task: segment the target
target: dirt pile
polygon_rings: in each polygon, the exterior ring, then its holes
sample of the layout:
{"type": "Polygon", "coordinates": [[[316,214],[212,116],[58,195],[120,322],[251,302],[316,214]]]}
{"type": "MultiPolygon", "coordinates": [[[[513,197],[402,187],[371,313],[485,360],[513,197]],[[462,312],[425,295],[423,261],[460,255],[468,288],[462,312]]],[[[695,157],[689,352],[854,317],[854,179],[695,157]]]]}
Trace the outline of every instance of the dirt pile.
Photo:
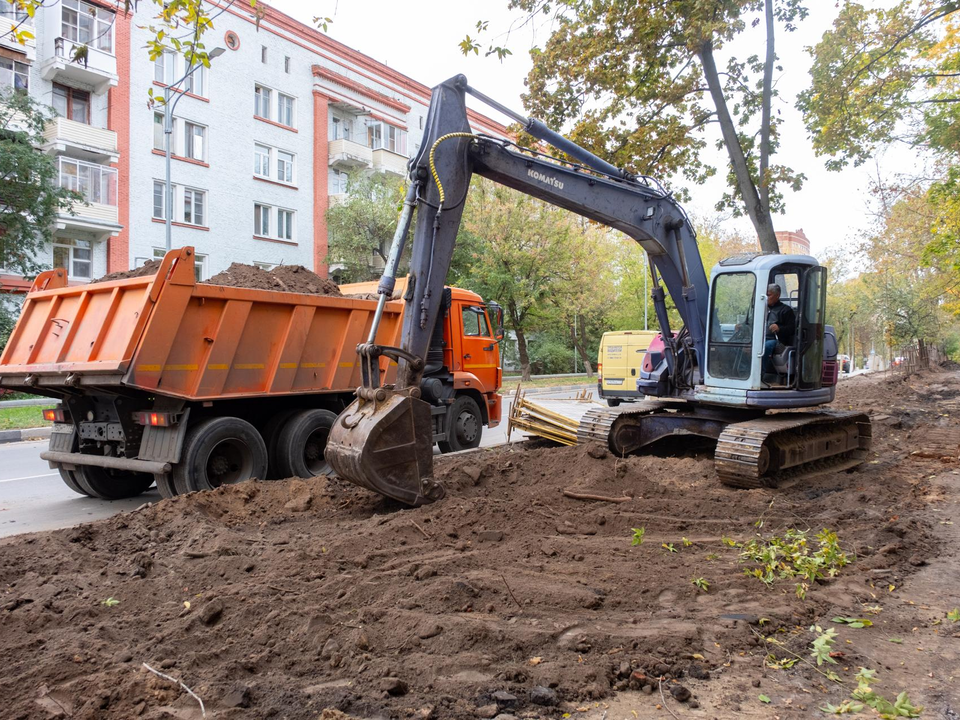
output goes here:
{"type": "Polygon", "coordinates": [[[126,279],[155,275],[158,271],[161,263],[161,259],[154,259],[146,262],[141,266],[131,270],[114,272],[92,281],[95,283],[126,279]]]}
{"type": "Polygon", "coordinates": [[[342,296],[338,286],[333,281],[322,278],[302,266],[294,266],[280,265],[269,271],[253,266],[233,262],[228,269],[215,275],[205,282],[209,284],[225,286],[333,296],[342,296]]]}
{"type": "MultiPolygon", "coordinates": [[[[656,456],[617,458],[598,447],[556,448],[531,443],[436,459],[436,473],[449,489],[443,502],[407,510],[335,478],[252,483],[184,496],[80,528],[0,540],[0,655],[6,659],[0,685],[7,718],[199,718],[195,699],[142,668],[142,663],[181,680],[204,700],[208,718],[336,718],[475,718],[507,713],[526,718],[599,717],[604,708],[633,693],[642,717],[657,717],[661,678],[666,699],[680,715],[700,703],[711,717],[759,716],[772,717],[755,697],[793,686],[798,700],[775,708],[779,717],[806,718],[826,698],[823,678],[802,662],[788,673],[764,668],[765,635],[793,639],[802,654],[806,626],[833,615],[862,616],[866,604],[883,604],[885,665],[896,666],[887,637],[908,637],[917,621],[898,617],[900,585],[937,552],[928,478],[950,466],[910,456],[911,448],[931,427],[956,426],[929,398],[930,383],[850,381],[837,405],[857,404],[887,416],[874,427],[876,455],[857,471],[829,473],[782,490],[737,491],[718,485],[709,453],[675,448],[656,456]],[[768,586],[744,574],[734,542],[791,528],[835,529],[845,550],[858,558],[835,579],[812,584],[802,601],[789,580],[768,586]],[[564,490],[630,500],[617,503],[579,501],[562,495],[564,490]],[[632,547],[633,528],[644,528],[644,543],[632,547]],[[709,581],[706,593],[693,584],[698,577],[709,581]],[[801,695],[810,686],[818,698],[801,695]]],[[[838,645],[843,666],[876,665],[853,645],[838,645]]],[[[960,378],[937,379],[944,402],[960,393],[960,378]]],[[[921,654],[904,647],[904,658],[916,665],[921,654]]]]}
{"type": "MultiPolygon", "coordinates": [[[[305,267],[298,265],[280,265],[269,271],[259,267],[238,263],[232,263],[227,270],[220,272],[204,282],[208,284],[232,287],[271,290],[339,297],[343,296],[337,284],[331,280],[322,278],[305,267]]],[[[162,262],[158,259],[149,261],[143,265],[132,270],[112,273],[93,281],[99,282],[140,277],[156,274],[162,262]]]]}

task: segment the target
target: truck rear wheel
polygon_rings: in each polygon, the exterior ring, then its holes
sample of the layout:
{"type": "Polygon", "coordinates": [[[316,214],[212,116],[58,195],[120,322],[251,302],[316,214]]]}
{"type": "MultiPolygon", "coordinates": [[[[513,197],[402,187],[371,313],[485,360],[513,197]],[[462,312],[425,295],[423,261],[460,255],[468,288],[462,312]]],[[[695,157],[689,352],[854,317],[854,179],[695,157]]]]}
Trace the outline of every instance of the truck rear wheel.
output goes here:
{"type": "Polygon", "coordinates": [[[75,471],[68,470],[60,466],[58,470],[62,480],[67,486],[69,488],[76,493],[89,497],[92,495],[82,487],[76,475],[75,471]]]}
{"type": "Polygon", "coordinates": [[[261,434],[267,447],[268,459],[267,479],[282,479],[286,477],[278,467],[277,458],[277,445],[282,429],[290,418],[297,414],[298,410],[284,410],[272,416],[263,427],[261,434]]]}
{"type": "Polygon", "coordinates": [[[295,477],[308,478],[331,472],[331,467],[323,457],[329,433],[338,415],[328,410],[315,409],[300,412],[291,417],[283,426],[277,439],[275,464],[278,478],[295,477]]]}
{"type": "Polygon", "coordinates": [[[448,409],[446,425],[446,440],[438,442],[438,447],[442,453],[446,453],[475,448],[480,445],[483,424],[481,412],[475,401],[467,395],[460,395],[448,409]]]}
{"type": "Polygon", "coordinates": [[[168,499],[178,495],[172,475],[168,472],[163,474],[154,474],[154,479],[159,492],[162,498],[168,499]]]}
{"type": "Polygon", "coordinates": [[[185,439],[180,463],[174,466],[172,475],[178,494],[199,490],[210,490],[222,485],[233,484],[256,478],[264,479],[267,469],[267,450],[264,441],[253,425],[241,419],[233,417],[218,417],[205,420],[190,429],[185,439]]]}
{"type": "Polygon", "coordinates": [[[121,470],[117,470],[88,465],[79,465],[75,475],[78,483],[90,496],[106,500],[116,500],[134,497],[143,493],[153,485],[154,479],[151,474],[121,470]]]}

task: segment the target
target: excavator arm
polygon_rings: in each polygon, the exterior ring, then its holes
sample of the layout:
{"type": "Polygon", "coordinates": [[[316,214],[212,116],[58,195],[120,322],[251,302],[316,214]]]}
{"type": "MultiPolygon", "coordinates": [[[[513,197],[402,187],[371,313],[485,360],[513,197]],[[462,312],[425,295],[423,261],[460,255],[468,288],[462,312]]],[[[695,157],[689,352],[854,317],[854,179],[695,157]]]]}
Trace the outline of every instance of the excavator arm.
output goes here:
{"type": "Polygon", "coordinates": [[[695,234],[683,209],[655,180],[634,176],[613,166],[543,125],[518,115],[470,88],[461,74],[434,88],[420,152],[410,162],[410,186],[380,286],[380,309],[393,290],[398,265],[413,213],[417,209],[405,311],[399,349],[376,345],[377,313],[367,342],[358,346],[364,384],[357,392],[357,400],[341,414],[328,440],[326,456],[338,474],[360,485],[413,506],[441,498],[444,489],[433,480],[432,439],[429,405],[419,399],[424,360],[441,306],[442,294],[472,176],[476,174],[621,231],[636,240],[648,253],[656,314],[665,342],[670,381],[668,395],[701,382],[709,284],[699,255],[695,234]],[[470,129],[465,101],[468,92],[517,120],[529,134],[565,153],[573,161],[561,162],[532,150],[522,149],[507,140],[476,134],[470,129]],[[379,357],[394,358],[400,364],[395,387],[380,387],[379,357]],[[684,325],[676,340],[670,328],[663,285],[674,301],[684,325]]]}

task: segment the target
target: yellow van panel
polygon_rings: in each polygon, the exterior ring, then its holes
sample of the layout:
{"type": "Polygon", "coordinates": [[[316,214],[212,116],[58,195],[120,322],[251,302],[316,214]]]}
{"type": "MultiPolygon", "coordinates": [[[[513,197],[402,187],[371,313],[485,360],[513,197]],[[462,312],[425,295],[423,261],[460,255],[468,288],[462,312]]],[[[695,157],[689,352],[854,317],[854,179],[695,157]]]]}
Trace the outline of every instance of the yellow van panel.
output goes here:
{"type": "Polygon", "coordinates": [[[656,331],[616,331],[604,333],[601,341],[598,361],[602,366],[602,389],[605,395],[615,395],[619,392],[636,393],[636,381],[639,376],[645,354],[650,343],[657,333],[656,331]]]}

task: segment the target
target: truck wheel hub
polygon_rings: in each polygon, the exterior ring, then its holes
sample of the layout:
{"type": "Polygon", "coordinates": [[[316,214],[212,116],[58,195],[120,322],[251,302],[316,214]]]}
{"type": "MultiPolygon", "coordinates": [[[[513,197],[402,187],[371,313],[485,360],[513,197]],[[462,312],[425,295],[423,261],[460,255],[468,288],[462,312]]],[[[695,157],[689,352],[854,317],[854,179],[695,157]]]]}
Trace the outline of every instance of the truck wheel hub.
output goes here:
{"type": "Polygon", "coordinates": [[[477,419],[471,412],[462,412],[457,420],[456,427],[458,438],[466,442],[472,442],[476,437],[479,429],[477,419]]]}

